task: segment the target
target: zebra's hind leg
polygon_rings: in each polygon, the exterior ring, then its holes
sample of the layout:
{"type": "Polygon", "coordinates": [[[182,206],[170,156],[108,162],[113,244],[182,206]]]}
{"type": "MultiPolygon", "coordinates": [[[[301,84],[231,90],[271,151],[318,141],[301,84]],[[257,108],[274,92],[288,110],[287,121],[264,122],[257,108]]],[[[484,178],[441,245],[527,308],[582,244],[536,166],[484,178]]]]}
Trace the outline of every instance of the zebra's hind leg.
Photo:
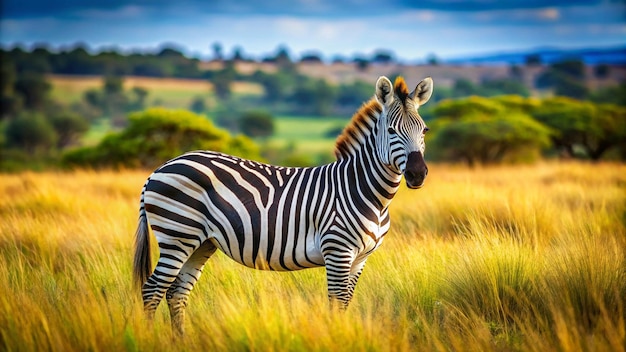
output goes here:
{"type": "Polygon", "coordinates": [[[213,255],[217,248],[210,240],[205,240],[198,249],[196,249],[182,267],[174,281],[167,291],[166,297],[169,308],[172,327],[173,331],[181,336],[184,332],[184,324],[185,310],[189,294],[200,277],[204,265],[209,258],[213,255]]]}
{"type": "MultiPolygon", "coordinates": [[[[181,269],[189,256],[186,250],[193,251],[193,248],[185,247],[181,247],[175,242],[163,242],[159,241],[160,255],[159,259],[152,274],[148,278],[142,287],[142,295],[145,314],[149,321],[153,319],[157,308],[163,297],[177,277],[181,269]]],[[[153,230],[156,235],[157,231],[153,226],[153,230]]]]}

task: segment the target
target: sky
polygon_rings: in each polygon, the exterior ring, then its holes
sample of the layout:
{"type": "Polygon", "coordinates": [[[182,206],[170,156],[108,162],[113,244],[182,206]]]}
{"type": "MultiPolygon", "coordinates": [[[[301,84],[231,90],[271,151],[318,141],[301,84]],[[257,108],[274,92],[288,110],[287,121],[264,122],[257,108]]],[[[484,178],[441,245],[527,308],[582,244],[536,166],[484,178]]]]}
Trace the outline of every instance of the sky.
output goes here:
{"type": "Polygon", "coordinates": [[[226,56],[231,55],[235,48],[240,48],[245,56],[258,59],[276,52],[279,47],[285,47],[294,58],[309,53],[316,53],[328,60],[338,56],[349,58],[359,55],[370,55],[379,49],[391,50],[399,60],[410,62],[422,60],[432,55],[442,59],[549,47],[566,48],[606,47],[626,44],[626,0],[468,0],[346,0],[105,0],[101,1],[79,0],[0,0],[0,43],[7,48],[19,43],[27,48],[36,43],[46,43],[52,48],[70,47],[79,41],[95,51],[113,47],[122,50],[157,50],[165,44],[174,45],[188,55],[204,58],[213,57],[213,43],[220,43],[226,56]]]}

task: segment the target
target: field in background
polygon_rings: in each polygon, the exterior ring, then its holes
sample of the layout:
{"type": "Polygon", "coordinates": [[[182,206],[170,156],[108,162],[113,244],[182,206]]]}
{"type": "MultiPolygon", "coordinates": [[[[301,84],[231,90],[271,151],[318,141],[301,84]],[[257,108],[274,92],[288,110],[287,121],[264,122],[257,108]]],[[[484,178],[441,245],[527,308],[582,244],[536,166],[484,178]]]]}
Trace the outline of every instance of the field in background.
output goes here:
{"type": "MultiPolygon", "coordinates": [[[[304,117],[279,116],[275,118],[276,130],[274,136],[265,141],[269,147],[314,156],[313,160],[331,158],[334,147],[335,137],[327,135],[329,131],[343,128],[348,122],[351,115],[344,118],[332,117],[304,117]]],[[[168,108],[179,109],[187,109],[194,98],[199,96],[204,97],[209,104],[214,99],[212,86],[207,80],[200,80],[165,78],[131,77],[125,77],[124,89],[129,90],[135,87],[142,87],[149,91],[147,103],[152,104],[156,102],[168,108]]],[[[102,78],[93,76],[65,76],[55,75],[50,77],[52,87],[52,99],[68,104],[80,101],[87,90],[102,88],[102,78]]],[[[99,119],[91,128],[83,138],[83,145],[95,145],[108,133],[113,130],[109,119],[99,119]]],[[[239,95],[259,96],[264,92],[262,86],[247,82],[234,82],[233,87],[233,93],[239,95]]]]}
{"type": "Polygon", "coordinates": [[[172,340],[166,306],[161,305],[152,327],[143,320],[138,291],[131,286],[131,259],[140,190],[149,171],[38,173],[0,175],[0,282],[4,282],[0,305],[0,350],[295,350],[454,351],[569,350],[624,351],[626,306],[626,166],[613,164],[553,163],[533,166],[469,169],[432,164],[425,188],[415,191],[402,188],[391,207],[392,229],[381,248],[370,257],[355,293],[353,303],[344,315],[327,312],[324,269],[311,269],[293,273],[262,272],[244,268],[219,253],[212,257],[191,296],[187,323],[188,335],[181,341],[172,340]]]}
{"type": "Polygon", "coordinates": [[[344,118],[334,117],[301,117],[279,116],[275,118],[275,133],[267,142],[272,146],[278,148],[286,148],[295,152],[310,155],[328,155],[328,157],[333,157],[334,146],[337,135],[332,134],[335,131],[341,131],[349,122],[350,115],[344,118]]]}
{"type": "MultiPolygon", "coordinates": [[[[124,89],[129,90],[136,86],[148,90],[147,103],[151,104],[157,102],[161,105],[170,108],[188,108],[192,100],[197,96],[206,97],[212,96],[213,86],[206,80],[166,78],[134,77],[124,77],[124,89]]],[[[87,90],[92,89],[98,89],[102,87],[103,78],[99,76],[73,76],[53,75],[49,78],[52,85],[51,95],[54,100],[69,104],[80,101],[87,90]]],[[[260,95],[264,92],[262,86],[248,82],[234,82],[232,88],[233,94],[248,95],[260,95]]]]}

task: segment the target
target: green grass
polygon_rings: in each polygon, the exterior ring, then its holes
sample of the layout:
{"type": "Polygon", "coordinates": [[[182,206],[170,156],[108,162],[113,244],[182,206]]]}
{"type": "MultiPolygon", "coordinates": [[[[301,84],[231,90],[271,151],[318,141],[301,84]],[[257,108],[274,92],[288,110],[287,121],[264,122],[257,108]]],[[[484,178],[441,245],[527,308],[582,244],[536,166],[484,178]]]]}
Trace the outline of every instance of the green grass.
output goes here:
{"type": "Polygon", "coordinates": [[[220,253],[211,258],[189,301],[186,337],[178,342],[171,336],[167,308],[162,305],[152,326],[144,321],[138,290],[131,285],[132,242],[136,224],[139,192],[149,171],[38,173],[0,175],[0,281],[4,286],[0,302],[0,350],[128,350],[241,350],[502,351],[624,351],[626,312],[626,165],[613,164],[556,163],[531,166],[470,169],[432,164],[425,188],[415,191],[402,188],[391,206],[392,229],[382,246],[371,256],[358,285],[352,304],[344,315],[327,311],[324,269],[312,269],[290,273],[261,272],[242,267],[220,253]]]}
{"type": "Polygon", "coordinates": [[[349,118],[327,117],[303,117],[279,116],[275,118],[275,134],[268,141],[270,145],[276,148],[285,148],[292,149],[297,153],[312,155],[328,155],[332,157],[336,137],[328,136],[328,132],[338,128],[341,129],[349,123],[349,118]]]}

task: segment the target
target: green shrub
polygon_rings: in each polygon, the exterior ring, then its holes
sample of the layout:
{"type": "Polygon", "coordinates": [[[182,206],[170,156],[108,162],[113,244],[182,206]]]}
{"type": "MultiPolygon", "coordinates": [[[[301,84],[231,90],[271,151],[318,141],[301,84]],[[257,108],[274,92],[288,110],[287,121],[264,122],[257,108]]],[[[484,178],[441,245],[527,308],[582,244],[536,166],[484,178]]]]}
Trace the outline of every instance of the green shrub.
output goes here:
{"type": "Polygon", "coordinates": [[[439,120],[433,124],[434,136],[429,144],[436,158],[450,160],[465,161],[468,165],[496,163],[506,161],[521,161],[538,156],[538,151],[548,146],[551,132],[547,127],[534,120],[530,116],[520,113],[490,115],[488,114],[475,113],[459,118],[458,120],[444,119],[439,120]]]}
{"type": "Polygon", "coordinates": [[[42,115],[34,113],[25,113],[8,121],[5,130],[5,142],[7,147],[21,149],[32,155],[44,152],[55,145],[58,137],[53,127],[49,121],[45,119],[42,115]]]}
{"type": "Polygon", "coordinates": [[[227,132],[214,126],[210,121],[203,117],[188,111],[178,110],[169,110],[162,108],[153,108],[142,112],[134,113],[129,116],[129,126],[121,132],[106,136],[97,146],[77,149],[66,154],[63,160],[70,165],[76,165],[98,167],[138,167],[153,168],[172,158],[191,150],[210,150],[223,152],[253,159],[260,159],[258,147],[250,140],[242,136],[233,137],[227,132]]]}

